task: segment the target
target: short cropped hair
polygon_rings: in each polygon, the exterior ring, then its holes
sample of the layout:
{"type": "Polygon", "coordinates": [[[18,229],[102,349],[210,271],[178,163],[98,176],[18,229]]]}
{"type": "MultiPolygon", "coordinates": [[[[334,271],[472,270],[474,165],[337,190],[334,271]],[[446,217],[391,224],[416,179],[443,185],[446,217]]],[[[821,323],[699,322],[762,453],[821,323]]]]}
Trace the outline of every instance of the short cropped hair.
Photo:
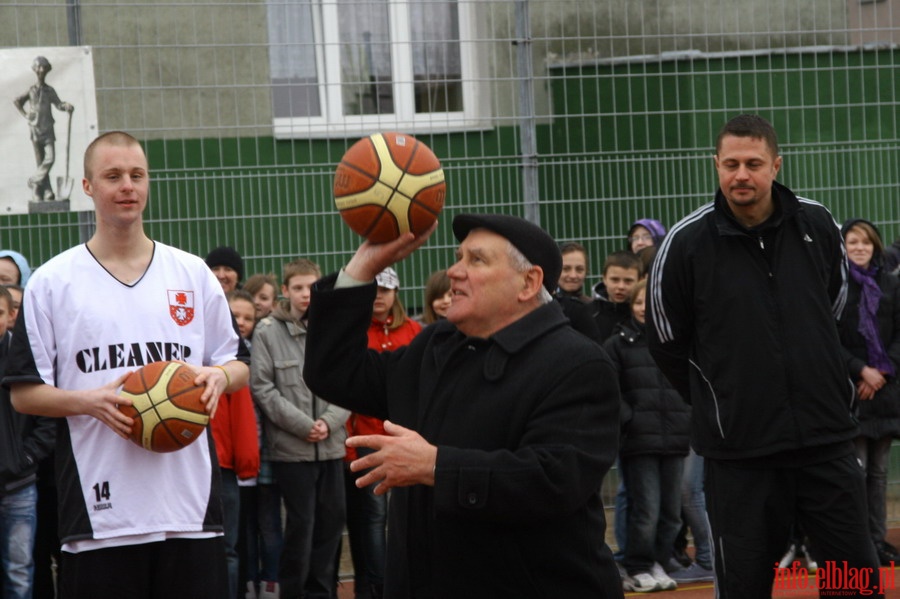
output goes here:
{"type": "Polygon", "coordinates": [[[613,266],[625,269],[633,269],[637,271],[639,278],[643,270],[643,265],[640,257],[629,250],[620,250],[609,254],[606,258],[603,268],[603,274],[605,275],[608,269],[613,266]]]}
{"type": "MultiPolygon", "coordinates": [[[[530,262],[518,248],[508,241],[507,252],[510,264],[516,272],[523,273],[534,267],[534,264],[530,262]]],[[[553,301],[553,297],[547,289],[546,285],[542,285],[541,290],[538,296],[539,304],[544,305],[553,301]]],[[[545,277],[547,273],[543,273],[545,277]]]]}
{"type": "Polygon", "coordinates": [[[310,260],[305,258],[301,258],[285,264],[283,271],[283,286],[287,287],[291,278],[300,275],[314,275],[321,278],[321,271],[318,265],[310,260]]]}
{"type": "Polygon", "coordinates": [[[85,151],[83,169],[84,167],[84,177],[90,181],[92,177],[92,159],[97,147],[104,145],[110,145],[124,147],[136,146],[141,147],[140,143],[136,138],[129,134],[121,131],[112,131],[101,135],[95,139],[90,143],[85,151]]]}
{"type": "Polygon", "coordinates": [[[722,139],[726,136],[747,137],[764,140],[775,157],[779,156],[779,149],[776,131],[770,122],[757,115],[743,114],[730,119],[721,129],[716,140],[716,153],[718,154],[721,148],[722,139]]]}

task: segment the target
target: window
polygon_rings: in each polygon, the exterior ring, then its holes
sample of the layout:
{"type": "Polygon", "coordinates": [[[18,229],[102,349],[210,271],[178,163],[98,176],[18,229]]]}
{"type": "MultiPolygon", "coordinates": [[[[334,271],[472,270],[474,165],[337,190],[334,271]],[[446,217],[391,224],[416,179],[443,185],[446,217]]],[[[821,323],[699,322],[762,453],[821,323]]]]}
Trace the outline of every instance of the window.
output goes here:
{"type": "Polygon", "coordinates": [[[410,132],[455,130],[480,126],[473,62],[464,40],[471,35],[471,3],[452,0],[268,0],[271,77],[276,138],[342,136],[370,133],[375,130],[395,129],[410,132]]]}

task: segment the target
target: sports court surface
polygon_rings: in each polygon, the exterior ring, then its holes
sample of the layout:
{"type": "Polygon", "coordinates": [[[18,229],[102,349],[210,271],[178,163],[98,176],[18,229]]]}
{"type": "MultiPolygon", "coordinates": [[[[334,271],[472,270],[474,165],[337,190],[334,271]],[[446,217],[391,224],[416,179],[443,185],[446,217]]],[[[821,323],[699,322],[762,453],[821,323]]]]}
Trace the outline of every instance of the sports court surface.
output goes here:
{"type": "MultiPolygon", "coordinates": [[[[713,583],[692,583],[683,585],[675,590],[650,593],[625,593],[626,597],[653,597],[659,599],[711,599],[715,596],[713,583]]],[[[815,587],[815,581],[811,576],[807,581],[807,588],[802,589],[803,583],[791,578],[786,579],[782,586],[786,588],[774,590],[772,597],[779,598],[806,599],[820,597],[815,587]]],[[[900,567],[894,573],[885,575],[885,599],[900,599],[900,567]]],[[[353,584],[352,579],[343,581],[339,588],[338,599],[353,599],[353,584]]],[[[900,547],[900,528],[890,529],[887,540],[894,545],[900,547]]],[[[839,598],[846,595],[840,590],[833,590],[822,596],[839,598]]],[[[551,599],[566,599],[564,598],[547,598],[551,599]]]]}

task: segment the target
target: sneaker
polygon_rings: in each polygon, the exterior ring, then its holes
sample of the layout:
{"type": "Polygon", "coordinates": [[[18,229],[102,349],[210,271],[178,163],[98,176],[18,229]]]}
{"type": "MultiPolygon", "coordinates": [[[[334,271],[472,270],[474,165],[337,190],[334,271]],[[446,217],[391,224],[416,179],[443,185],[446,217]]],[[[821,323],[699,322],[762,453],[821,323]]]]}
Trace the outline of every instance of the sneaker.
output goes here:
{"type": "Polygon", "coordinates": [[[658,583],[661,590],[673,590],[677,588],[677,582],[668,575],[662,565],[658,563],[654,563],[651,569],[650,574],[656,581],[658,583]]]}
{"type": "Polygon", "coordinates": [[[279,599],[280,593],[280,585],[278,582],[268,581],[261,581],[260,585],[259,596],[258,594],[259,599],[279,599]]]}
{"type": "Polygon", "coordinates": [[[815,573],[818,568],[817,563],[811,555],[807,549],[805,545],[801,545],[799,550],[797,553],[798,557],[801,556],[805,557],[806,561],[806,568],[809,573],[815,573]]]}
{"type": "Polygon", "coordinates": [[[630,576],[623,580],[623,588],[625,591],[648,592],[653,592],[661,590],[659,584],[651,574],[647,572],[642,572],[632,577],[630,576]]]}
{"type": "Polygon", "coordinates": [[[625,581],[628,577],[627,571],[626,570],[623,565],[619,562],[615,562],[616,567],[620,577],[622,581],[625,581]]]}
{"type": "Polygon", "coordinates": [[[797,546],[792,543],[789,547],[786,553],[782,558],[779,563],[778,567],[782,569],[790,568],[797,555],[797,546]]]}
{"type": "Polygon", "coordinates": [[[689,567],[670,573],[670,578],[678,583],[699,582],[709,582],[714,580],[715,574],[712,569],[705,568],[695,561],[689,567]]]}

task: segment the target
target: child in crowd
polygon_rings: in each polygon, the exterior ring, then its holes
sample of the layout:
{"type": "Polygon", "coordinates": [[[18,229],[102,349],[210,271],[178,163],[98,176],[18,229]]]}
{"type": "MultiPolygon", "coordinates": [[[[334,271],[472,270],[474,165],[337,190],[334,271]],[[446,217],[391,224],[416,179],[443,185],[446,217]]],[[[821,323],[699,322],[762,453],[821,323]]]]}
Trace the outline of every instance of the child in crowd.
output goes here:
{"type": "MultiPolygon", "coordinates": [[[[374,494],[374,485],[357,489],[355,481],[367,471],[353,473],[349,469],[350,462],[373,451],[365,448],[348,448],[345,460],[345,486],[347,509],[347,525],[354,570],[355,599],[381,599],[383,591],[385,560],[387,505],[387,496],[374,494]]],[[[389,267],[376,276],[377,290],[373,306],[372,320],[368,332],[368,347],[377,351],[390,351],[408,344],[423,329],[419,323],[409,318],[398,295],[400,281],[395,270],[389,267]]],[[[348,436],[365,435],[385,435],[383,420],[353,412],[347,422],[348,436]]]]}
{"type": "MultiPolygon", "coordinates": [[[[224,514],[225,544],[228,579],[229,598],[236,597],[240,578],[240,563],[237,546],[241,528],[240,517],[240,492],[239,481],[255,480],[259,469],[259,451],[256,416],[248,385],[233,393],[225,393],[220,397],[218,408],[210,424],[222,477],[222,498],[224,514]]],[[[251,295],[239,290],[233,290],[226,295],[233,316],[237,324],[240,336],[245,339],[252,334],[255,311],[251,295]]]]}
{"type": "Polygon", "coordinates": [[[639,219],[633,223],[629,230],[627,239],[628,243],[627,249],[634,253],[638,253],[642,249],[646,247],[658,247],[661,243],[666,234],[666,229],[658,220],[652,219],[639,219]]]}
{"type": "Polygon", "coordinates": [[[630,297],[631,319],[617,327],[616,332],[604,345],[618,373],[622,396],[621,423],[620,466],[627,494],[627,538],[623,564],[628,575],[623,581],[625,589],[642,592],[674,589],[678,584],[668,576],[662,564],[667,564],[670,558],[675,537],[680,529],[681,487],[684,457],[689,448],[690,408],[658,368],[650,354],[645,332],[646,281],[634,285],[630,297]]]}
{"type": "Polygon", "coordinates": [[[591,303],[591,298],[584,293],[584,285],[588,270],[588,257],[586,248],[578,242],[566,242],[559,247],[562,257],[563,265],[556,293],[557,297],[564,296],[571,297],[585,303],[591,303]]]}
{"type": "Polygon", "coordinates": [[[8,330],[11,331],[14,329],[20,308],[24,290],[20,285],[14,284],[4,284],[3,286],[9,291],[12,301],[8,318],[8,330]]]}
{"type": "Polygon", "coordinates": [[[305,384],[302,374],[306,353],[307,317],[312,285],[322,276],[319,267],[308,259],[300,259],[285,265],[282,290],[285,300],[277,304],[271,315],[259,322],[254,333],[251,366],[251,386],[254,398],[263,414],[263,426],[267,453],[286,508],[286,524],[279,568],[279,581],[283,597],[319,596],[336,597],[336,562],[345,520],[343,469],[348,412],[314,395],[305,384]]]}
{"type": "MultiPolygon", "coordinates": [[[[246,599],[276,599],[280,591],[278,583],[278,563],[283,542],[281,495],[275,483],[265,447],[261,413],[254,400],[254,411],[257,427],[257,444],[260,455],[259,472],[256,478],[237,481],[240,488],[240,533],[238,543],[238,551],[242,565],[242,583],[238,586],[246,589],[246,599]]],[[[235,290],[229,294],[230,304],[244,343],[250,350],[252,335],[261,313],[265,316],[269,314],[276,294],[274,275],[255,274],[249,277],[242,290],[235,290]]]]}
{"type": "Polygon", "coordinates": [[[441,319],[445,318],[450,306],[452,299],[452,294],[450,288],[450,280],[446,273],[446,270],[440,270],[432,273],[426,283],[424,294],[424,307],[421,319],[422,324],[431,324],[441,319]]]}
{"type": "Polygon", "coordinates": [[[631,317],[631,311],[628,301],[632,289],[641,277],[642,264],[639,258],[633,253],[629,251],[618,251],[608,255],[604,264],[602,281],[593,287],[594,299],[591,305],[591,311],[599,329],[602,339],[606,339],[613,334],[616,325],[626,321],[631,317]]]}
{"type": "MultiPolygon", "coordinates": [[[[34,569],[33,552],[37,515],[38,490],[36,485],[38,464],[52,452],[56,435],[56,419],[28,415],[17,412],[10,402],[8,389],[0,387],[0,530],[4,531],[0,543],[0,560],[3,576],[0,588],[4,589],[3,597],[32,597],[34,569]]],[[[13,299],[6,287],[0,286],[0,379],[5,372],[11,334],[7,329],[8,317],[13,299]]]]}
{"type": "Polygon", "coordinates": [[[256,319],[257,321],[269,315],[273,310],[277,297],[278,285],[274,274],[254,274],[248,278],[243,287],[243,289],[252,295],[256,311],[256,319]]]}

